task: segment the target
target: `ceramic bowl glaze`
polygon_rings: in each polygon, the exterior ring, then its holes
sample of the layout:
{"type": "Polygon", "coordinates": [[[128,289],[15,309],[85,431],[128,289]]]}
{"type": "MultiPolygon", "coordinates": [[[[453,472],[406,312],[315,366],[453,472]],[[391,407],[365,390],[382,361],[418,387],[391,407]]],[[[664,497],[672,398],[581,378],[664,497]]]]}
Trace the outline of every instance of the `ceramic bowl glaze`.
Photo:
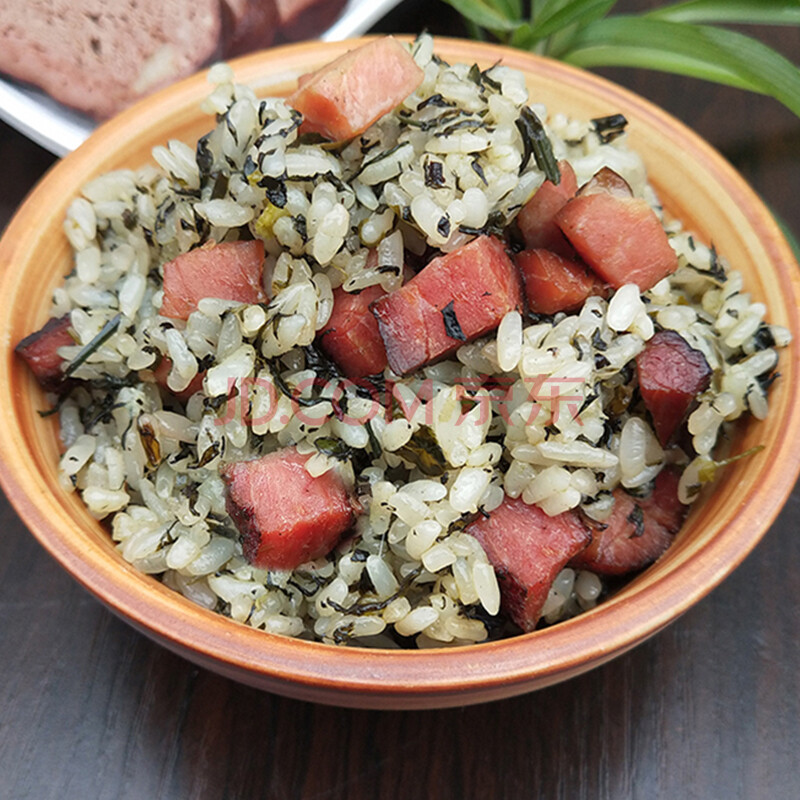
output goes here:
{"type": "MultiPolygon", "coordinates": [[[[800,466],[800,395],[793,390],[800,377],[797,344],[781,352],[780,379],[772,389],[768,421],[749,420],[740,426],[733,452],[763,444],[761,453],[733,464],[694,508],[670,551],[614,596],[589,613],[547,629],[503,641],[440,651],[404,651],[343,648],[272,636],[203,610],[127,564],[114,548],[106,529],[91,517],[76,494],[64,494],[57,482],[58,443],[56,421],[36,414],[46,403],[37,383],[13,353],[14,343],[46,321],[51,291],[71,268],[70,248],[61,230],[66,208],[85,182],[104,171],[148,163],[152,147],[174,137],[192,143],[212,125],[198,108],[210,86],[201,74],[158,93],[101,127],[83,146],[54,166],[20,208],[0,243],[0,284],[4,301],[0,371],[0,479],[8,496],[38,541],[88,590],[137,629],[186,658],[236,680],[274,692],[312,701],[356,707],[417,708],[463,705],[510,696],[553,684],[602,664],[654,634],[703,597],[743,560],[766,532],[794,485],[800,466]]],[[[800,272],[775,222],[757,196],[721,156],[678,121],[641,98],[592,74],[528,54],[473,42],[438,39],[437,52],[448,61],[474,61],[485,68],[498,60],[527,74],[532,100],[579,118],[589,118],[621,112],[629,119],[630,145],[641,153],[668,215],[677,216],[704,241],[711,242],[745,275],[746,288],[769,308],[769,321],[783,325],[799,340],[800,272]]],[[[268,51],[232,62],[238,79],[264,94],[289,93],[300,74],[328,62],[359,42],[305,43],[268,51]]]]}

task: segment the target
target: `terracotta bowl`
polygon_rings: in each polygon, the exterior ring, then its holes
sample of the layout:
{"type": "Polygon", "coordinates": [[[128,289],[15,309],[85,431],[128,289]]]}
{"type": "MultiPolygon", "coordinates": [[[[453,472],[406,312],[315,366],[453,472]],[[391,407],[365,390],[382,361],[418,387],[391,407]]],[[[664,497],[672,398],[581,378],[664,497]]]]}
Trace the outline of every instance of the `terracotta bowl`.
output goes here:
{"type": "MultiPolygon", "coordinates": [[[[202,74],[153,96],[103,126],[82,147],[52,168],[20,209],[0,243],[0,295],[4,300],[0,370],[0,479],[12,503],[38,540],[77,580],[135,628],[196,663],[253,686],[307,700],[356,707],[415,708],[461,705],[514,695],[562,681],[608,661],[660,630],[710,591],[744,559],[768,529],[793,486],[799,469],[800,395],[793,391],[800,375],[797,344],[781,353],[781,378],[772,389],[770,421],[744,423],[733,448],[737,452],[761,443],[765,450],[730,467],[698,506],[666,555],[601,606],[580,617],[545,630],[495,643],[432,652],[347,649],[268,635],[203,610],[127,564],[115,550],[105,529],[88,514],[77,496],[60,491],[56,476],[58,449],[56,422],[36,414],[47,404],[36,383],[13,354],[13,344],[46,321],[51,291],[71,268],[70,251],[61,227],[67,205],[87,180],[110,169],[139,166],[149,160],[151,147],[173,137],[192,142],[211,125],[197,107],[210,88],[202,74]]],[[[626,90],[580,70],[528,54],[482,44],[440,38],[436,50],[448,61],[475,61],[485,68],[499,60],[526,73],[533,99],[583,119],[622,111],[629,120],[630,144],[644,155],[652,180],[670,214],[678,216],[705,241],[712,241],[746,277],[747,290],[768,305],[770,320],[788,327],[799,341],[800,272],[775,222],[751,189],[713,149],[672,117],[626,90]]],[[[299,74],[327,62],[355,45],[351,43],[305,43],[265,52],[233,62],[237,77],[265,94],[289,92],[299,74]]]]}

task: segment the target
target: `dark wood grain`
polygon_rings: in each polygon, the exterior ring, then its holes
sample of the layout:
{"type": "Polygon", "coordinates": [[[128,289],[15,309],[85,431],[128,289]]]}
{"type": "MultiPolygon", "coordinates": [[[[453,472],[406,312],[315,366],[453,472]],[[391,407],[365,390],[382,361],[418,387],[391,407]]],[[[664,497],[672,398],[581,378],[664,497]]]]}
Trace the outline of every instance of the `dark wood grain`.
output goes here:
{"type": "MultiPolygon", "coordinates": [[[[263,798],[561,798],[565,800],[639,798],[771,798],[796,798],[800,756],[800,494],[797,490],[760,546],[724,584],[665,631],[627,655],[582,677],[522,698],[469,708],[424,712],[365,712],[316,706],[261,693],[201,670],[148,641],[104,610],[45,554],[3,499],[0,510],[0,797],[48,799],[263,798]]],[[[672,111],[720,149],[795,232],[800,234],[800,122],[774,101],[671,76],[608,69],[605,73],[672,111]]],[[[5,126],[0,126],[0,157],[4,166],[0,208],[0,228],[53,159],[5,126]]],[[[414,31],[425,25],[437,33],[461,34],[454,14],[430,0],[408,0],[381,25],[382,30],[414,31]]],[[[788,54],[800,54],[800,33],[787,29],[767,29],[762,37],[788,54]]]]}

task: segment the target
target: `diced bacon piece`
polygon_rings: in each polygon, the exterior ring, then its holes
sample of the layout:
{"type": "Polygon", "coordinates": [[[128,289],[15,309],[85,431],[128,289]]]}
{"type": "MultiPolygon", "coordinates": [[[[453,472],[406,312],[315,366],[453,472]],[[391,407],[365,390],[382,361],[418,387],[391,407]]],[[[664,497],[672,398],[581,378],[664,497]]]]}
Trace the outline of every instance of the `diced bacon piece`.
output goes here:
{"type": "Polygon", "coordinates": [[[205,371],[200,372],[196,375],[185,389],[179,392],[174,392],[169,387],[167,381],[169,375],[172,369],[173,363],[168,357],[162,357],[153,371],[153,376],[157,384],[168,393],[176,397],[184,403],[188,401],[191,396],[203,388],[203,382],[205,375],[205,371]]]}
{"type": "Polygon", "coordinates": [[[654,335],[646,344],[644,349],[636,358],[640,393],[645,405],[652,417],[655,431],[662,445],[666,445],[685,418],[697,395],[707,389],[711,379],[712,371],[704,355],[692,347],[676,331],[666,330],[654,335]]]}
{"type": "Polygon", "coordinates": [[[262,285],[262,275],[264,256],[264,244],[259,240],[250,240],[208,245],[180,255],[163,266],[163,287],[164,297],[160,312],[163,316],[185,320],[196,309],[200,300],[206,298],[217,298],[249,304],[264,302],[268,299],[262,285]]]}
{"type": "Polygon", "coordinates": [[[633,192],[628,182],[613,170],[607,167],[603,167],[586,183],[580,187],[577,193],[578,196],[586,196],[594,194],[610,194],[619,197],[633,197],[633,192]]]}
{"type": "Polygon", "coordinates": [[[303,130],[319,133],[335,141],[350,139],[364,131],[382,116],[399,104],[419,86],[424,74],[405,46],[391,37],[382,37],[350,51],[318,70],[302,81],[295,92],[286,99],[287,104],[302,113],[304,118],[303,130]]]}
{"type": "Polygon", "coordinates": [[[602,192],[573,198],[556,214],[555,221],[580,256],[601,278],[615,288],[631,283],[636,283],[641,291],[649,289],[664,277],[677,269],[677,257],[658,218],[645,200],[602,192]]]}
{"type": "Polygon", "coordinates": [[[689,508],[679,502],[678,491],[679,472],[666,467],[657,476],[654,489],[650,496],[643,500],[636,500],[621,488],[614,490],[615,503],[610,518],[603,523],[586,518],[592,537],[591,544],[571,560],[571,566],[590,570],[602,574],[621,575],[644,568],[658,558],[671,545],[675,533],[679,530],[689,508]]]}
{"type": "Polygon", "coordinates": [[[508,310],[522,309],[522,296],[518,272],[499,240],[483,235],[452,252],[434,259],[411,280],[399,289],[376,301],[372,306],[386,349],[389,365],[398,374],[408,373],[427,363],[448,355],[462,345],[496,328],[508,310]]]}
{"type": "Polygon", "coordinates": [[[536,626],[553,581],[560,570],[591,541],[589,533],[577,513],[570,511],[551,517],[535,505],[528,505],[521,500],[506,497],[499,507],[492,511],[488,518],[479,518],[465,529],[480,542],[495,570],[500,588],[502,607],[520,628],[531,632],[536,626]]]}
{"type": "Polygon", "coordinates": [[[689,507],[678,500],[678,486],[681,475],[677,469],[670,467],[665,467],[659,474],[656,479],[653,491],[641,504],[646,515],[652,521],[662,526],[673,535],[679,531],[688,513],[689,507]]]}
{"type": "Polygon", "coordinates": [[[386,295],[383,288],[376,284],[357,293],[346,292],[340,287],[333,291],[334,305],[330,319],[318,336],[320,346],[339,366],[349,378],[354,379],[382,372],[388,364],[385,347],[378,329],[378,323],[370,308],[371,303],[386,295]]]}
{"type": "Polygon", "coordinates": [[[546,180],[523,207],[516,218],[527,249],[546,249],[567,257],[573,255],[574,251],[554,221],[555,214],[576,194],[577,184],[575,173],[567,161],[558,161],[561,179],[558,185],[546,180]]]}
{"type": "Polygon", "coordinates": [[[529,309],[536,313],[551,315],[561,311],[569,312],[578,309],[589,296],[606,294],[606,288],[602,281],[584,265],[548,250],[539,249],[522,251],[515,256],[515,261],[524,279],[525,291],[529,309]]]}
{"type": "Polygon", "coordinates": [[[331,471],[313,478],[304,467],[309,456],[300,455],[295,448],[286,448],[254,460],[229,464],[221,472],[227,488],[226,507],[242,536],[243,553],[249,562],[258,568],[292,569],[307,561],[323,556],[336,546],[342,534],[354,522],[354,507],[347,489],[337,474],[331,471]]]}
{"type": "Polygon", "coordinates": [[[39,330],[23,338],[16,346],[15,352],[23,358],[43,388],[53,391],[57,389],[63,380],[62,364],[64,360],[56,353],[60,347],[74,345],[75,341],[69,333],[70,323],[69,314],[59,318],[52,318],[39,330]]]}

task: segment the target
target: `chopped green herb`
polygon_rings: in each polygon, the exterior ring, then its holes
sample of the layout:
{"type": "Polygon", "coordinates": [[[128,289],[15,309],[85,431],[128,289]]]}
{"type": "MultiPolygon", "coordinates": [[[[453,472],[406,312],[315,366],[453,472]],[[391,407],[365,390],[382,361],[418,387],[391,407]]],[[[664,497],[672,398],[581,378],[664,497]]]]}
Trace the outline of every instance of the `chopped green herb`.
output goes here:
{"type": "Polygon", "coordinates": [[[118,314],[107,322],[96,336],[85,346],[81,350],[75,358],[67,367],[64,372],[64,377],[69,377],[95,352],[117,331],[121,321],[121,314],[118,314]]]}
{"type": "Polygon", "coordinates": [[[280,373],[280,366],[271,360],[269,367],[273,381],[280,392],[297,404],[302,407],[312,407],[319,401],[314,398],[305,398],[295,392],[287,383],[280,373]]]}
{"type": "Polygon", "coordinates": [[[488,182],[485,176],[485,174],[477,156],[476,156],[471,163],[471,167],[481,180],[483,184],[488,186],[488,182]]]}
{"type": "Polygon", "coordinates": [[[300,235],[304,242],[308,242],[307,223],[305,216],[301,214],[292,217],[293,226],[299,235],[300,235]]]}
{"type": "Polygon", "coordinates": [[[592,119],[591,122],[602,144],[606,144],[612,141],[623,133],[628,122],[624,115],[619,113],[611,115],[592,119]]]}
{"type": "Polygon", "coordinates": [[[710,247],[710,266],[708,270],[708,273],[718,280],[723,281],[727,280],[725,269],[719,261],[718,254],[713,242],[710,247]]]}
{"type": "Polygon", "coordinates": [[[769,327],[767,324],[762,322],[753,337],[753,343],[756,351],[758,351],[770,348],[775,346],[775,340],[769,327]]]}
{"type": "Polygon", "coordinates": [[[96,412],[85,424],[85,428],[87,432],[92,430],[97,423],[102,422],[108,422],[112,419],[111,412],[116,409],[124,407],[124,403],[117,403],[113,402],[113,394],[108,394],[96,412]]]}
{"type": "Polygon", "coordinates": [[[58,399],[54,406],[49,409],[43,410],[37,410],[37,414],[42,418],[46,418],[59,412],[61,406],[68,395],[61,395],[58,399]]]}
{"type": "Polygon", "coordinates": [[[523,156],[518,173],[523,174],[532,154],[537,166],[553,184],[558,185],[561,178],[559,168],[554,156],[551,143],[542,123],[537,116],[529,107],[525,106],[521,111],[520,116],[515,122],[523,141],[523,156]]]}
{"type": "Polygon", "coordinates": [[[286,185],[284,180],[269,176],[265,176],[258,181],[259,187],[266,189],[266,194],[267,198],[272,205],[280,209],[285,207],[287,200],[286,185]]]}
{"type": "Polygon", "coordinates": [[[332,437],[321,437],[313,441],[314,445],[320,453],[343,461],[350,459],[354,453],[353,449],[340,439],[332,437]]]}
{"type": "Polygon", "coordinates": [[[587,395],[575,416],[576,420],[587,409],[598,399],[599,395],[595,390],[587,395]]]}
{"type": "Polygon", "coordinates": [[[595,349],[602,352],[607,350],[608,345],[601,335],[600,329],[596,329],[592,337],[592,344],[595,349]]]}
{"type": "Polygon", "coordinates": [[[205,174],[209,173],[213,164],[213,154],[209,148],[208,143],[210,134],[207,134],[198,140],[196,150],[196,155],[195,159],[199,170],[201,174],[205,174]]]}
{"type": "Polygon", "coordinates": [[[763,392],[766,394],[771,386],[781,375],[781,373],[777,371],[769,371],[769,370],[761,375],[757,376],[757,380],[763,392]]]}
{"type": "Polygon", "coordinates": [[[498,210],[491,212],[485,225],[480,228],[462,225],[459,226],[459,230],[464,233],[471,235],[489,235],[502,238],[504,234],[506,226],[506,219],[503,213],[498,210]]]}
{"type": "Polygon", "coordinates": [[[140,417],[137,421],[137,427],[142,445],[150,468],[154,468],[158,466],[161,461],[161,455],[160,444],[152,427],[149,423],[143,422],[140,417]]]}
{"type": "Polygon", "coordinates": [[[446,183],[444,176],[444,166],[442,162],[428,157],[425,159],[424,168],[424,180],[427,187],[436,189],[444,187],[446,183]]]}
{"type": "Polygon", "coordinates": [[[710,459],[702,466],[698,469],[698,477],[701,483],[706,483],[714,480],[719,469],[740,460],[754,455],[764,449],[764,445],[757,445],[735,456],[730,457],[721,461],[715,461],[710,459]]]}
{"type": "Polygon", "coordinates": [[[436,117],[425,120],[418,120],[405,116],[401,114],[402,124],[419,129],[421,131],[427,131],[435,129],[449,120],[457,119],[463,112],[459,109],[455,109],[451,108],[436,117]]]}
{"type": "Polygon", "coordinates": [[[352,637],[354,630],[354,622],[349,622],[340,626],[335,629],[332,637],[335,644],[342,644],[352,637]]]}
{"type": "Polygon", "coordinates": [[[445,330],[449,337],[458,341],[465,342],[467,337],[464,334],[457,317],[454,307],[454,302],[452,299],[441,311],[443,318],[445,330]]]}
{"type": "Polygon", "coordinates": [[[630,537],[631,538],[637,538],[642,536],[645,530],[644,523],[644,517],[642,507],[635,503],[634,506],[626,520],[634,526],[634,530],[630,537]]]}
{"type": "Polygon", "coordinates": [[[493,66],[488,69],[481,72],[481,77],[484,84],[492,89],[497,92],[502,92],[502,84],[498,81],[488,75],[489,70],[493,69],[500,62],[498,61],[493,66]]]}
{"type": "Polygon", "coordinates": [[[382,152],[368,161],[364,161],[354,177],[358,177],[366,168],[395,154],[402,149],[411,147],[410,143],[406,142],[401,142],[401,143],[390,148],[382,152]]]}
{"type": "Polygon", "coordinates": [[[468,118],[456,122],[444,129],[435,133],[434,136],[438,138],[444,138],[460,130],[469,129],[482,129],[488,132],[493,132],[494,128],[485,124],[481,118],[468,117],[468,118]]]}
{"type": "Polygon", "coordinates": [[[221,453],[221,448],[219,442],[213,442],[203,453],[200,457],[197,463],[193,468],[197,469],[205,467],[208,464],[221,453]]]}
{"type": "Polygon", "coordinates": [[[453,107],[454,104],[450,101],[445,100],[442,95],[437,93],[432,95],[418,104],[416,110],[419,111],[429,106],[442,107],[453,107]]]}
{"type": "Polygon", "coordinates": [[[305,363],[307,368],[313,370],[318,378],[328,380],[343,377],[338,366],[313,344],[302,347],[305,357],[305,363]]]}
{"type": "Polygon", "coordinates": [[[368,420],[365,426],[367,431],[369,441],[371,458],[376,459],[380,457],[382,450],[379,442],[372,428],[371,420],[368,420]]]}
{"type": "MultiPolygon", "coordinates": [[[[358,616],[381,611],[406,592],[421,571],[418,566],[408,574],[395,592],[384,600],[365,601],[357,602],[348,607],[345,607],[333,600],[325,600],[326,604],[338,612],[358,616]]],[[[352,554],[351,559],[357,562],[365,561],[369,554],[364,551],[357,550],[352,554]]]]}
{"type": "Polygon", "coordinates": [[[426,426],[422,426],[411,438],[408,443],[396,451],[398,455],[417,466],[422,473],[430,477],[437,477],[444,474],[447,468],[445,457],[432,431],[426,426]]]}
{"type": "Polygon", "coordinates": [[[217,172],[209,176],[213,181],[213,186],[211,194],[211,199],[220,199],[224,198],[228,190],[229,176],[222,172],[217,172]]]}
{"type": "Polygon", "coordinates": [[[135,212],[130,209],[126,208],[122,213],[122,220],[124,225],[128,230],[132,230],[135,226],[137,221],[137,216],[135,212]]]}

